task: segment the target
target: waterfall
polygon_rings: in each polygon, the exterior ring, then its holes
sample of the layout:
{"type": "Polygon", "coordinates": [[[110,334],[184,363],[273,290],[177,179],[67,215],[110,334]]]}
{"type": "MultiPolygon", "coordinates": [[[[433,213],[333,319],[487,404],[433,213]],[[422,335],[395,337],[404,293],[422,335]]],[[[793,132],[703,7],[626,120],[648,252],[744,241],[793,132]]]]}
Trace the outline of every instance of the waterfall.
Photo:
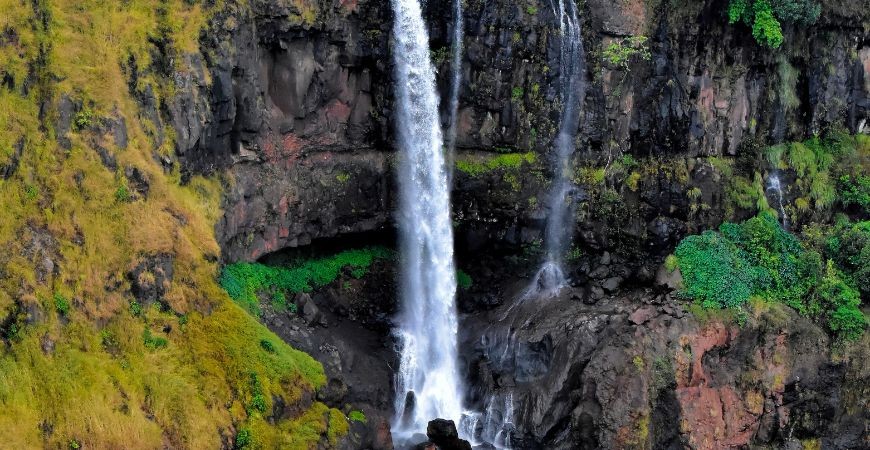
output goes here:
{"type": "Polygon", "coordinates": [[[399,437],[425,431],[429,420],[436,418],[452,419],[458,424],[462,415],[462,392],[457,363],[457,315],[455,307],[456,280],[453,259],[453,241],[449,193],[443,150],[434,71],[429,52],[429,39],[418,0],[391,0],[395,18],[393,29],[396,84],[396,117],[400,164],[399,170],[400,202],[399,225],[400,233],[402,310],[398,319],[399,328],[396,333],[401,347],[400,366],[397,375],[394,432],[399,437]]]}
{"type": "Polygon", "coordinates": [[[573,141],[579,125],[579,116],[585,94],[585,57],[577,8],[574,0],[559,0],[560,41],[560,87],[563,106],[560,126],[555,142],[556,155],[553,180],[547,204],[549,212],[545,230],[545,260],[523,298],[550,297],[558,293],[567,282],[563,269],[563,258],[571,243],[572,226],[571,215],[571,196],[575,190],[570,178],[570,162],[574,149],[573,141]]]}
{"type": "Polygon", "coordinates": [[[454,20],[453,39],[451,50],[452,55],[451,70],[451,79],[449,103],[449,120],[447,136],[447,151],[450,159],[448,162],[448,172],[452,174],[452,166],[456,143],[456,136],[457,130],[459,91],[461,86],[464,28],[464,23],[462,7],[462,0],[453,0],[453,7],[454,20]]]}
{"type": "Polygon", "coordinates": [[[769,176],[767,187],[768,190],[773,190],[776,192],[778,199],[778,212],[781,219],[783,228],[787,231],[789,226],[788,221],[788,217],[784,209],[783,193],[780,179],[777,173],[775,172],[769,176]]]}

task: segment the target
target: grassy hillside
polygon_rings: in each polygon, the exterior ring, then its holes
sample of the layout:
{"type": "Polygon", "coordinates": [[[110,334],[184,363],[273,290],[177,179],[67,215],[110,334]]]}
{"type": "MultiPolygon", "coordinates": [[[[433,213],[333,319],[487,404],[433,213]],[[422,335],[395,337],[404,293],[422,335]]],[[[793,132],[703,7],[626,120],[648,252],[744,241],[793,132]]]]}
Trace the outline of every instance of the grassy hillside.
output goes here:
{"type": "Polygon", "coordinates": [[[158,99],[173,95],[172,72],[184,70],[177,57],[155,62],[158,57],[197,51],[198,30],[208,19],[208,11],[182,0],[130,0],[122,2],[91,0],[0,0],[0,173],[0,425],[3,448],[183,448],[256,447],[311,448],[320,440],[334,440],[348,428],[344,415],[312,400],[314,390],[326,381],[320,363],[286,345],[237,306],[216,283],[218,247],[212,230],[219,215],[220,179],[195,178],[181,186],[177,167],[167,171],[156,160],[172,150],[172,130],[158,130],[144,119],[132,93],[150,90],[158,99]],[[149,269],[137,275],[142,283],[160,283],[158,301],[139,303],[131,292],[131,270],[159,256],[172,262],[172,277],[162,279],[149,269]],[[132,83],[129,62],[135,60],[139,72],[132,83]],[[277,398],[289,407],[273,412],[277,398]],[[126,131],[126,145],[116,134],[126,131]]]}

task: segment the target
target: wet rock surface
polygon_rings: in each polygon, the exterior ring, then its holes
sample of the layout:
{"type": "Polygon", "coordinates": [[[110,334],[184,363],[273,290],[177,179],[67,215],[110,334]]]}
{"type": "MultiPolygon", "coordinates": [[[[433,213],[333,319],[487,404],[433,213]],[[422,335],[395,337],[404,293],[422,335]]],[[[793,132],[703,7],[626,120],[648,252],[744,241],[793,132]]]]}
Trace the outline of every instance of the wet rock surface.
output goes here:
{"type": "Polygon", "coordinates": [[[852,407],[867,399],[866,388],[853,389],[855,385],[866,386],[870,373],[859,355],[867,351],[856,347],[846,356],[832,356],[827,335],[815,325],[786,308],[775,305],[750,317],[742,329],[731,319],[702,321],[682,311],[685,305],[653,290],[625,291],[591,305],[571,299],[575,294],[569,291],[556,298],[521,302],[506,299],[502,306],[488,312],[465,317],[460,348],[473,349],[462,354],[471,383],[469,399],[481,411],[489,398],[511,396],[515,430],[510,435],[514,449],[670,448],[704,448],[800,445],[800,439],[819,441],[823,448],[856,448],[866,444],[863,427],[867,412],[852,407]]]}

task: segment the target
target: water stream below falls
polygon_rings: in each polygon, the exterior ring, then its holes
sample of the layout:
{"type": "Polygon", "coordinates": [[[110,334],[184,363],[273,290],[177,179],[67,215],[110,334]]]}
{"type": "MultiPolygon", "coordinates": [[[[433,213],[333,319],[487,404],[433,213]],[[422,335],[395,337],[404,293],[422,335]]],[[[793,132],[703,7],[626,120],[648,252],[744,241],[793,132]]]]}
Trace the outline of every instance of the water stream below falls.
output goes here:
{"type": "Polygon", "coordinates": [[[418,0],[391,0],[395,18],[393,24],[397,111],[396,122],[400,161],[399,174],[400,196],[399,229],[400,233],[402,310],[398,319],[397,335],[400,347],[400,365],[396,382],[396,416],[393,423],[393,436],[400,440],[418,433],[425,434],[428,421],[437,418],[451,419],[458,424],[462,415],[463,393],[457,363],[457,315],[455,305],[456,278],[453,257],[453,241],[449,194],[438,108],[439,101],[435,85],[435,71],[430,59],[429,40],[418,0]]]}
{"type": "Polygon", "coordinates": [[[570,164],[574,149],[574,138],[578,129],[583,100],[585,96],[585,57],[577,8],[574,0],[559,0],[557,15],[560,21],[560,87],[563,106],[560,126],[555,142],[555,151],[554,176],[547,202],[548,212],[544,239],[545,249],[545,260],[522,298],[553,297],[566,285],[567,281],[563,266],[563,259],[571,244],[571,199],[576,190],[570,178],[570,164]]]}

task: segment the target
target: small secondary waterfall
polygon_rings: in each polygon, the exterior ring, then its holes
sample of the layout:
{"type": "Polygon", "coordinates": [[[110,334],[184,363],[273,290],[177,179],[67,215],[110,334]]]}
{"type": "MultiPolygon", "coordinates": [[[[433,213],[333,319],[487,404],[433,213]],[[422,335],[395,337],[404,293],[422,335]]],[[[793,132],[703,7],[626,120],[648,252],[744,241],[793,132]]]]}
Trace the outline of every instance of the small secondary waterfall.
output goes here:
{"type": "Polygon", "coordinates": [[[788,217],[784,209],[783,193],[780,179],[778,173],[776,171],[768,177],[767,190],[773,190],[776,192],[778,200],[778,211],[783,228],[787,231],[789,226],[788,221],[788,217]]]}
{"type": "Polygon", "coordinates": [[[560,46],[560,86],[563,105],[560,128],[555,142],[556,158],[554,170],[555,174],[547,204],[549,211],[545,232],[545,260],[523,298],[549,297],[558,293],[567,282],[563,269],[563,258],[571,243],[571,236],[570,201],[574,187],[570,179],[570,162],[574,149],[573,141],[579,124],[580,114],[585,93],[585,56],[576,4],[574,0],[559,0],[559,13],[561,41],[560,46]]]}
{"type": "Polygon", "coordinates": [[[429,39],[418,0],[391,0],[395,20],[393,28],[396,81],[396,113],[398,142],[401,158],[399,171],[400,197],[399,227],[400,231],[402,308],[397,333],[401,347],[400,367],[397,375],[394,432],[398,437],[425,431],[429,420],[436,418],[452,419],[458,424],[462,415],[462,391],[457,362],[457,315],[455,305],[456,280],[453,258],[453,241],[449,193],[443,150],[434,71],[429,52],[429,39]]]}
{"type": "Polygon", "coordinates": [[[455,150],[457,129],[459,93],[461,84],[464,30],[464,22],[462,6],[463,0],[453,0],[453,7],[454,20],[453,27],[453,40],[451,48],[452,57],[451,68],[451,80],[449,102],[449,120],[447,136],[447,151],[450,156],[450,164],[447,171],[452,172],[452,161],[455,150]]]}

